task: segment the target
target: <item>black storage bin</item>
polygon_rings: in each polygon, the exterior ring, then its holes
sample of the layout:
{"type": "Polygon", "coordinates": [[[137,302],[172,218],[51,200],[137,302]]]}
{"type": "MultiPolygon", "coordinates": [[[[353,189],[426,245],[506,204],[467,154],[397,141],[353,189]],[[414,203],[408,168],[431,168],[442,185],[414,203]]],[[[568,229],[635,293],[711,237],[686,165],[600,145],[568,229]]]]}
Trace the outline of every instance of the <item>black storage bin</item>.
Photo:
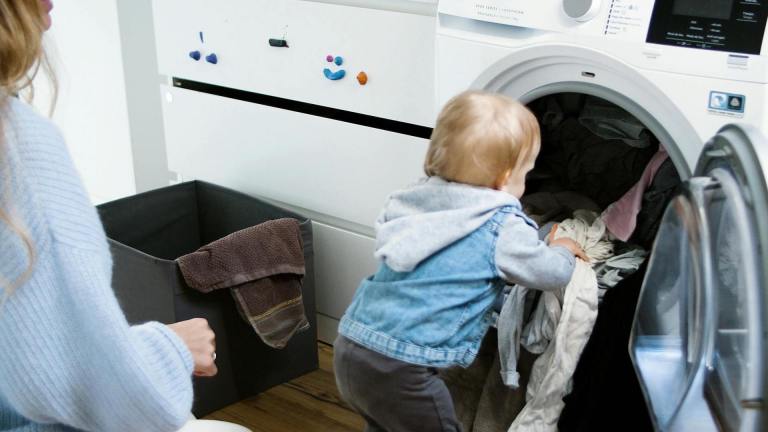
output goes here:
{"type": "Polygon", "coordinates": [[[206,318],[217,335],[217,358],[218,374],[214,378],[194,378],[195,398],[193,413],[199,417],[314,370],[318,368],[312,235],[311,220],[247,195],[201,181],[193,181],[151,191],[100,205],[98,210],[110,243],[114,263],[113,288],[130,323],[139,323],[153,320],[168,323],[199,317],[206,318]],[[242,321],[228,289],[202,294],[186,286],[175,259],[233,232],[270,220],[285,217],[299,219],[306,266],[302,287],[303,301],[311,329],[294,335],[284,349],[278,350],[265,345],[247,322],[242,321]]]}

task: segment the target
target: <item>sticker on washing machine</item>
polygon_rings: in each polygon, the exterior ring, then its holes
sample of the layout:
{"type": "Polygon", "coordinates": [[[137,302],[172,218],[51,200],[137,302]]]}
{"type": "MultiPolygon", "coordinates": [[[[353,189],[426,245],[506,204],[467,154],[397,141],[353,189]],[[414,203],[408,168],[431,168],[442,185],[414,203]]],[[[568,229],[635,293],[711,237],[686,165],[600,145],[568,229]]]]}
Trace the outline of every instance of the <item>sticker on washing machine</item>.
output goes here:
{"type": "Polygon", "coordinates": [[[741,118],[744,116],[746,97],[743,95],[734,94],[716,91],[711,91],[709,95],[709,100],[708,109],[711,114],[722,115],[732,117],[741,118]]]}

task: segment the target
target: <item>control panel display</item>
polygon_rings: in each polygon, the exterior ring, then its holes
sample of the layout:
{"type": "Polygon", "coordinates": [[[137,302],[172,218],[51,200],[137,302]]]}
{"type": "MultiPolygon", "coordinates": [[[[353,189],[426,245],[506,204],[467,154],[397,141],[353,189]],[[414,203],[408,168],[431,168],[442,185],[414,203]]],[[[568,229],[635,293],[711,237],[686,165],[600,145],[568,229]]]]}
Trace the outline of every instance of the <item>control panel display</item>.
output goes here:
{"type": "Polygon", "coordinates": [[[673,3],[673,14],[687,16],[702,18],[711,18],[725,20],[729,19],[730,17],[733,4],[733,0],[720,1],[716,0],[678,0],[673,3]]]}
{"type": "Polygon", "coordinates": [[[768,0],[656,0],[646,42],[659,44],[749,54],[760,54],[768,12],[768,0]]]}

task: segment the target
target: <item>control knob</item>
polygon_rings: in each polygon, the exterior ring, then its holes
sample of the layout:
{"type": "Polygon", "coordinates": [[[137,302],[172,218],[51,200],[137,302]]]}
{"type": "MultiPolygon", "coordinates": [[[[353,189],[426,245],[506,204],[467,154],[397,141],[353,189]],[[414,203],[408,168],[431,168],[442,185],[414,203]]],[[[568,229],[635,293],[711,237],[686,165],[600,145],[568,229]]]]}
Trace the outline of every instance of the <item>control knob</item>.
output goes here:
{"type": "Polygon", "coordinates": [[[566,15],[578,22],[585,22],[590,20],[596,16],[600,10],[601,0],[563,0],[563,9],[566,15]]]}

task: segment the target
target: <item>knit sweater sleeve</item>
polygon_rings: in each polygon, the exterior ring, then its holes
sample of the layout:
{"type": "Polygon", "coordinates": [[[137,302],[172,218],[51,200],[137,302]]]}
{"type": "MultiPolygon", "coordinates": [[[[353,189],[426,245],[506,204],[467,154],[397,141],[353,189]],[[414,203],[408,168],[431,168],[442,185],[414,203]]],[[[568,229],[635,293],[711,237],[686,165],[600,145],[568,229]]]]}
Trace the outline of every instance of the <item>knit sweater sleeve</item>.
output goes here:
{"type": "MultiPolygon", "coordinates": [[[[26,231],[36,254],[33,274],[0,305],[0,425],[19,423],[19,416],[35,423],[63,425],[86,431],[176,431],[188,419],[192,403],[192,357],[182,340],[163,324],[152,322],[137,326],[129,326],[111,289],[111,259],[103,230],[58,133],[48,122],[18,105],[15,109],[14,134],[9,142],[13,184],[10,206],[26,231]]],[[[0,259],[12,265],[0,265],[3,276],[15,277],[28,263],[25,246],[7,224],[0,223],[0,259]]],[[[5,295],[0,284],[0,297],[5,295]]]]}
{"type": "Polygon", "coordinates": [[[190,353],[179,339],[165,326],[158,322],[129,327],[114,297],[108,290],[110,280],[97,264],[103,259],[92,252],[72,249],[62,250],[58,253],[59,257],[41,256],[36,265],[35,276],[8,299],[0,314],[0,347],[0,375],[3,379],[2,395],[11,407],[21,415],[37,423],[55,423],[91,431],[176,431],[189,416],[192,399],[191,379],[192,361],[190,353]],[[54,267],[71,269],[67,271],[50,271],[54,267]]]}
{"type": "Polygon", "coordinates": [[[511,214],[500,227],[495,252],[496,264],[499,275],[508,282],[522,285],[528,288],[540,290],[553,290],[566,286],[570,280],[575,266],[575,258],[567,249],[560,247],[549,247],[543,241],[539,240],[537,231],[520,218],[511,214]]]}

